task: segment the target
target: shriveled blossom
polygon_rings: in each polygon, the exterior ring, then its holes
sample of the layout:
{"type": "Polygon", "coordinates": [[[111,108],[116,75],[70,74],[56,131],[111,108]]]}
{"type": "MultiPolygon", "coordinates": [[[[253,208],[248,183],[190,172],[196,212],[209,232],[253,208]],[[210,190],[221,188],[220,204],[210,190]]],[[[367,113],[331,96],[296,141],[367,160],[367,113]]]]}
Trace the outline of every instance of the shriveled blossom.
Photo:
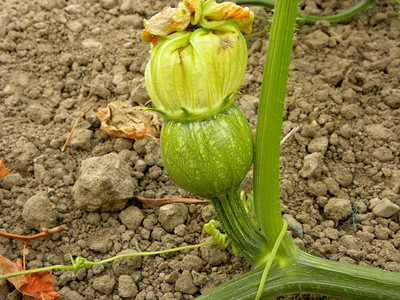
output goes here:
{"type": "Polygon", "coordinates": [[[230,2],[216,3],[213,1],[207,1],[203,8],[202,17],[201,23],[205,23],[205,21],[211,22],[230,21],[236,23],[238,26],[244,33],[249,34],[252,28],[253,15],[251,11],[247,7],[245,8],[242,7],[230,2]]]}
{"type": "Polygon", "coordinates": [[[164,118],[187,122],[195,120],[202,120],[226,109],[232,105],[234,95],[239,89],[245,73],[247,64],[247,47],[241,31],[249,33],[253,19],[253,14],[247,9],[230,2],[218,4],[213,0],[184,0],[175,8],[166,8],[146,22],[146,27],[142,35],[142,41],[151,42],[151,57],[145,72],[146,87],[156,111],[162,114],[164,118]]]}
{"type": "Polygon", "coordinates": [[[149,20],[145,22],[145,29],[143,32],[141,37],[143,41],[148,42],[155,42],[157,39],[157,37],[165,37],[169,34],[173,32],[177,32],[185,30],[190,23],[191,13],[189,9],[186,5],[180,4],[178,8],[174,8],[168,7],[164,8],[161,12],[154,16],[149,20]]]}

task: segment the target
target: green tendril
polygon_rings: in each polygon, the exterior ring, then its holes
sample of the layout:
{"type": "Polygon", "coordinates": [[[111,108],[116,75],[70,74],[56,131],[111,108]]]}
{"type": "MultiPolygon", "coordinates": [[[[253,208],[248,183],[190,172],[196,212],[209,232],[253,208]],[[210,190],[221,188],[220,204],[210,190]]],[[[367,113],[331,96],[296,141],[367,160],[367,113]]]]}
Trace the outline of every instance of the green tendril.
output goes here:
{"type": "Polygon", "coordinates": [[[78,256],[74,259],[71,253],[72,252],[68,252],[72,265],[55,265],[47,267],[40,268],[27,270],[0,275],[0,279],[5,279],[16,276],[23,275],[45,271],[57,269],[66,270],[72,270],[77,273],[80,269],[85,268],[92,266],[111,262],[115,260],[128,257],[157,255],[159,254],[175,252],[184,250],[197,248],[212,245],[217,243],[212,241],[210,242],[176,248],[158,251],[150,252],[135,252],[118,255],[107,259],[96,262],[92,262],[87,260],[82,256],[78,256]]]}
{"type": "Polygon", "coordinates": [[[232,251],[235,256],[239,256],[239,252],[231,243],[231,239],[230,241],[226,234],[222,234],[219,230],[215,228],[216,220],[212,220],[206,224],[204,224],[203,229],[203,231],[213,237],[213,242],[216,244],[220,245],[222,249],[225,249],[231,246],[232,251]]]}
{"type": "Polygon", "coordinates": [[[287,223],[284,219],[282,229],[277,239],[269,256],[269,258],[265,266],[260,282],[257,293],[255,299],[256,300],[262,299],[261,298],[263,290],[268,274],[276,255],[278,249],[286,232],[287,228],[287,223]]]}

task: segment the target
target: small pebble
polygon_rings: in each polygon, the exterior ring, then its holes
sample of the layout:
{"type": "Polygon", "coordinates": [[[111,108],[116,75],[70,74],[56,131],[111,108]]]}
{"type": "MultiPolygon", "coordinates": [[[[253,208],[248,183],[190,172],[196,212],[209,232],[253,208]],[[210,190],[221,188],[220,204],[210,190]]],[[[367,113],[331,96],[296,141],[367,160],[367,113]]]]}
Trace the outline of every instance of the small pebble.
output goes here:
{"type": "Polygon", "coordinates": [[[346,199],[334,198],[330,198],[324,208],[324,212],[327,218],[337,221],[342,219],[346,217],[351,213],[352,209],[351,205],[350,200],[346,199]]]}
{"type": "Polygon", "coordinates": [[[108,295],[111,293],[115,285],[115,281],[113,277],[109,275],[105,275],[100,277],[95,277],[94,282],[93,280],[92,286],[93,288],[101,293],[108,295]]]}
{"type": "Polygon", "coordinates": [[[184,224],[184,223],[187,219],[188,215],[188,211],[187,207],[183,204],[179,203],[171,203],[173,204],[168,204],[160,208],[159,213],[158,219],[161,225],[165,230],[169,232],[173,232],[175,228],[179,225],[184,224]]]}
{"type": "Polygon", "coordinates": [[[24,205],[22,215],[26,226],[30,228],[39,230],[39,231],[43,228],[54,228],[57,224],[58,212],[52,207],[52,203],[48,199],[47,193],[38,193],[37,195],[33,196],[26,201],[24,205]]]}
{"type": "Polygon", "coordinates": [[[195,293],[198,289],[195,285],[194,285],[192,276],[189,270],[184,270],[179,276],[175,283],[175,290],[181,292],[185,294],[189,294],[190,295],[195,293]]]}
{"type": "Polygon", "coordinates": [[[140,225],[144,218],[143,214],[139,208],[134,206],[129,206],[129,207],[123,210],[119,213],[119,217],[121,221],[128,229],[132,230],[136,230],[140,225]]]}
{"type": "Polygon", "coordinates": [[[397,213],[400,209],[400,207],[388,199],[386,198],[384,198],[375,205],[372,210],[374,214],[378,217],[388,218],[392,216],[397,213]]]}

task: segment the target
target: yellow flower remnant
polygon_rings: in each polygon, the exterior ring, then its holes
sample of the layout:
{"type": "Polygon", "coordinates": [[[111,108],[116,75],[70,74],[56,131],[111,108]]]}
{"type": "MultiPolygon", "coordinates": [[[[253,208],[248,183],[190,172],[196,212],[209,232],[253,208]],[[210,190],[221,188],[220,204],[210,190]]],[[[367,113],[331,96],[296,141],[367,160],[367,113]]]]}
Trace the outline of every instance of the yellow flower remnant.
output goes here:
{"type": "Polygon", "coordinates": [[[145,21],[145,28],[141,36],[142,40],[145,42],[152,42],[153,46],[156,42],[158,37],[165,37],[172,32],[181,31],[185,30],[190,23],[191,13],[188,7],[181,2],[177,8],[167,7],[147,21],[145,21]]]}
{"type": "Polygon", "coordinates": [[[200,22],[203,27],[209,28],[210,26],[214,27],[222,21],[231,21],[235,23],[244,33],[248,34],[251,32],[253,19],[254,17],[252,12],[246,7],[242,7],[230,2],[217,3],[213,0],[211,0],[206,2],[203,8],[202,15],[202,19],[200,22]]]}

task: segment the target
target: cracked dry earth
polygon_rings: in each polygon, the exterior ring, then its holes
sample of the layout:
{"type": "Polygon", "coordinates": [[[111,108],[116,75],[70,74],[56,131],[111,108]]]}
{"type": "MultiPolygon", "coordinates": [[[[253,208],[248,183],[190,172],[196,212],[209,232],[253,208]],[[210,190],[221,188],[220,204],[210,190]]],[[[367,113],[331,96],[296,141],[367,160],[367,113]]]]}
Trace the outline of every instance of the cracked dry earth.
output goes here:
{"type": "MultiPolygon", "coordinates": [[[[211,206],[172,204],[155,209],[132,200],[134,195],[156,198],[193,196],[174,185],[163,167],[157,142],[147,137],[134,141],[106,136],[100,129],[94,108],[79,124],[65,152],[61,148],[74,122],[92,105],[119,100],[138,105],[148,101],[143,76],[149,48],[139,39],[144,21],[167,5],[177,5],[172,1],[100,0],[36,0],[32,1],[2,0],[0,4],[0,154],[11,174],[0,180],[0,230],[18,234],[35,234],[42,227],[65,225],[69,230],[34,242],[26,249],[28,268],[70,263],[68,251],[94,261],[104,259],[125,251],[152,251],[193,244],[209,240],[202,232],[202,225],[215,217],[211,206]],[[95,178],[90,195],[85,195],[78,185],[88,178],[95,178]]],[[[298,26],[292,57],[282,136],[298,125],[303,125],[281,148],[281,189],[282,211],[295,242],[301,249],[318,256],[353,264],[367,265],[396,272],[400,272],[400,227],[399,220],[400,198],[400,20],[396,14],[400,8],[391,0],[378,0],[369,9],[343,24],[336,25],[320,22],[314,26],[298,26]]],[[[243,259],[214,246],[156,256],[123,260],[82,270],[75,274],[70,271],[54,271],[55,286],[65,300],[124,299],[191,299],[251,269],[243,259]]],[[[254,129],[267,40],[260,36],[248,37],[249,57],[248,71],[236,100],[254,129]]],[[[346,1],[307,0],[301,2],[301,9],[310,14],[325,15],[345,9],[346,1]]],[[[18,241],[0,238],[0,254],[14,261],[22,255],[22,245],[18,241]]],[[[23,299],[6,281],[0,280],[0,299],[23,299]]],[[[255,14],[271,19],[271,12],[260,8],[254,8],[255,14]]],[[[285,297],[295,299],[321,299],[311,294],[285,297]]],[[[242,186],[247,191],[251,189],[251,173],[242,186]]],[[[261,30],[265,24],[257,20],[253,31],[261,30]]]]}

